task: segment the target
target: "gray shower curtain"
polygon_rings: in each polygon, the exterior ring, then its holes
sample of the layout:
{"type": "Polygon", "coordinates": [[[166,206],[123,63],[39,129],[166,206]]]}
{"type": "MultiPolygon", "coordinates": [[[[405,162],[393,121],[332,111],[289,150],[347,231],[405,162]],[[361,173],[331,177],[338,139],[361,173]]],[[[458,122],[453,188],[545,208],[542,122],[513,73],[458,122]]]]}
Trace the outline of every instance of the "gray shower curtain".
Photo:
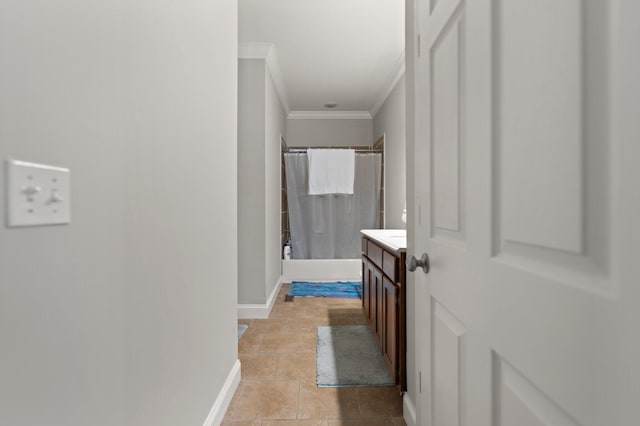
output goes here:
{"type": "Polygon", "coordinates": [[[360,258],[360,229],[374,229],[379,227],[381,172],[381,153],[356,153],[355,166],[354,195],[308,195],[308,159],[306,153],[284,153],[289,219],[291,235],[291,259],[353,259],[360,258]]]}

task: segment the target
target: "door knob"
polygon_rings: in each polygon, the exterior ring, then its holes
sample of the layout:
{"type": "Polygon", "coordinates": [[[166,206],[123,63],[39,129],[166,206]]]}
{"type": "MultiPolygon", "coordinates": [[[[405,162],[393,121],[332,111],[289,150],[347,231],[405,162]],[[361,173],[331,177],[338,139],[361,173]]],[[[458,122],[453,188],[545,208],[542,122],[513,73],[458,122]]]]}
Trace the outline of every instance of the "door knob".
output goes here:
{"type": "Polygon", "coordinates": [[[413,255],[405,262],[407,266],[409,271],[413,272],[419,267],[423,268],[424,273],[428,273],[430,269],[430,261],[428,255],[425,252],[420,259],[416,259],[413,255]]]}

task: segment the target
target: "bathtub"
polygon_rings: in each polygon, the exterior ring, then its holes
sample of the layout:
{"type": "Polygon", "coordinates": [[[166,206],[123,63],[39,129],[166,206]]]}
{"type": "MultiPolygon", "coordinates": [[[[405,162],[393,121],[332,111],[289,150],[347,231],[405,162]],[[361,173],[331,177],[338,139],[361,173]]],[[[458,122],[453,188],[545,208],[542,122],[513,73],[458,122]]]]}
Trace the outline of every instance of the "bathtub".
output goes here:
{"type": "Polygon", "coordinates": [[[301,281],[361,281],[361,259],[296,259],[294,260],[282,260],[282,282],[301,281]]]}

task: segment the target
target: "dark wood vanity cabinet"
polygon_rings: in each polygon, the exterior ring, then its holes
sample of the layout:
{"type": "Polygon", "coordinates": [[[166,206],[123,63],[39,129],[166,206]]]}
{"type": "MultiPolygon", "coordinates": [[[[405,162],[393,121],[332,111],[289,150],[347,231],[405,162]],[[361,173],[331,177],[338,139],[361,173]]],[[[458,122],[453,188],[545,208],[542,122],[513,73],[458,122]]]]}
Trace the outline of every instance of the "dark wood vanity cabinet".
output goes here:
{"type": "Polygon", "coordinates": [[[362,281],[363,289],[362,303],[364,315],[376,337],[385,361],[394,381],[401,391],[406,391],[406,322],[405,251],[394,251],[373,239],[363,236],[362,241],[362,281]]]}

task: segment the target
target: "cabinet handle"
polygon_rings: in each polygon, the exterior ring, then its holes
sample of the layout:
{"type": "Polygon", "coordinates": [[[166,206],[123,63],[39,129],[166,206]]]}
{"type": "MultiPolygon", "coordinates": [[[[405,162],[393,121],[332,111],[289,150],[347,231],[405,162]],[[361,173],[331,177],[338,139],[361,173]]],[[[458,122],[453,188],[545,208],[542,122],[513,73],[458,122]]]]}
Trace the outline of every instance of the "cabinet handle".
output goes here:
{"type": "Polygon", "coordinates": [[[424,252],[420,259],[416,259],[413,255],[406,261],[406,265],[409,271],[411,272],[415,271],[418,267],[422,268],[425,274],[429,272],[430,268],[430,261],[428,255],[424,252]]]}

